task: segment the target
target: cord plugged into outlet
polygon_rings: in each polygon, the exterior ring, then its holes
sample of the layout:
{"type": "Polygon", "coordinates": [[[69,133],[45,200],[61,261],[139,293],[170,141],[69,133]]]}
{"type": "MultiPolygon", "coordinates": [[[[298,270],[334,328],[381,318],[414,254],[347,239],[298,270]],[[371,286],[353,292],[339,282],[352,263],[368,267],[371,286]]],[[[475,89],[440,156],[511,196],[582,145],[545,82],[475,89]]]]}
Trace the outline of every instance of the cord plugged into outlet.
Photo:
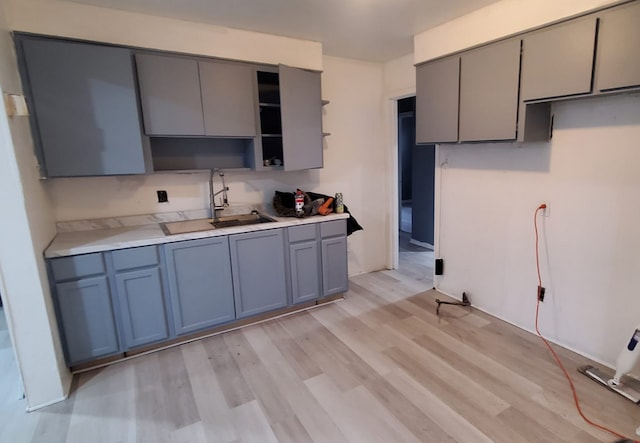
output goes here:
{"type": "Polygon", "coordinates": [[[539,206],[539,208],[543,217],[549,217],[550,215],[550,205],[547,203],[541,203],[539,206]]]}

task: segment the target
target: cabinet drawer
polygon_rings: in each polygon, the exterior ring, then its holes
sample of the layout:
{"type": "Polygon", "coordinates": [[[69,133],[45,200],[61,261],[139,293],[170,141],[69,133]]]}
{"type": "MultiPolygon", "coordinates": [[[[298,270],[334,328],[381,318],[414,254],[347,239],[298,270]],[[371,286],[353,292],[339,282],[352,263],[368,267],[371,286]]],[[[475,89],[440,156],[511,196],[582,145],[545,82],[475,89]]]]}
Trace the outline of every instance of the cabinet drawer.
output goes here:
{"type": "Polygon", "coordinates": [[[50,262],[53,275],[56,281],[71,279],[75,279],[87,276],[99,274],[104,274],[105,271],[103,258],[101,253],[94,253],[90,254],[80,255],[53,259],[50,262]]]}
{"type": "Polygon", "coordinates": [[[312,240],[316,238],[316,223],[310,224],[290,227],[288,228],[289,242],[295,242],[307,240],[312,240]]]}
{"type": "Polygon", "coordinates": [[[117,250],[112,253],[114,268],[117,271],[136,268],[146,266],[150,266],[158,264],[158,255],[156,246],[145,246],[145,247],[117,250]]]}
{"type": "Polygon", "coordinates": [[[321,237],[325,238],[326,237],[336,236],[341,235],[346,235],[346,220],[342,219],[343,220],[338,220],[334,221],[321,223],[321,237]]]}

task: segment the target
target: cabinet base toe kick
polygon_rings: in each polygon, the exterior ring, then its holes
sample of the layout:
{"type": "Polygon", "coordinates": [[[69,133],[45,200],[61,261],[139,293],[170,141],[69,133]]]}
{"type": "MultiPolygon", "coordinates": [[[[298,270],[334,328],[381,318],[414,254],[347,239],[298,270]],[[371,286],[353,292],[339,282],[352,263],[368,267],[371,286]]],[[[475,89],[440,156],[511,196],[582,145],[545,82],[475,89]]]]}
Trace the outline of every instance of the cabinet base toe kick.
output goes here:
{"type": "Polygon", "coordinates": [[[302,312],[344,299],[344,294],[338,294],[290,307],[284,308],[219,326],[215,328],[205,330],[176,338],[172,340],[129,350],[125,352],[98,359],[85,363],[72,366],[69,368],[73,374],[84,372],[110,365],[111,364],[127,361],[133,358],[138,357],[188,343],[217,335],[244,327],[249,326],[302,312]]]}

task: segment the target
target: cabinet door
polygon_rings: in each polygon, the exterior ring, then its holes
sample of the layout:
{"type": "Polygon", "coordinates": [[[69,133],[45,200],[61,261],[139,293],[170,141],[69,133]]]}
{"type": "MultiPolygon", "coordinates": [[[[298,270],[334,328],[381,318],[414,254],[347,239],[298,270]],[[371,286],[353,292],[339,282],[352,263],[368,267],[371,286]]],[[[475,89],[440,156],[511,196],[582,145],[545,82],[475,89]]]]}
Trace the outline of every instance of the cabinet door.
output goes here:
{"type": "Polygon", "coordinates": [[[598,35],[598,53],[596,58],[597,70],[597,89],[601,91],[629,87],[640,86],[640,3],[634,3],[604,13],[600,19],[598,35]]]}
{"type": "Polygon", "coordinates": [[[160,271],[158,267],[118,273],[115,277],[121,314],[121,323],[123,327],[124,337],[127,349],[155,342],[168,338],[169,334],[168,330],[160,271]]]}
{"type": "Polygon", "coordinates": [[[25,38],[20,40],[25,63],[32,111],[32,124],[34,128],[34,138],[39,145],[47,177],[58,177],[128,174],[145,173],[146,167],[131,55],[128,49],[42,39],[25,38]]]}
{"type": "Polygon", "coordinates": [[[136,62],[145,132],[148,135],[205,135],[198,66],[198,60],[174,57],[144,54],[136,54],[136,62]]]}
{"type": "Polygon", "coordinates": [[[460,73],[460,110],[459,137],[460,141],[511,140],[516,138],[520,65],[520,40],[513,40],[492,45],[462,55],[460,73]]]}
{"type": "Polygon", "coordinates": [[[591,89],[594,50],[596,30],[596,20],[594,16],[589,18],[555,26],[547,30],[525,36],[523,40],[522,73],[521,96],[523,100],[541,99],[589,93],[591,89]]]}
{"type": "Polygon", "coordinates": [[[275,229],[230,236],[230,245],[233,273],[236,313],[238,318],[246,317],[287,306],[287,298],[284,245],[282,229],[275,229]]]}
{"type": "Polygon", "coordinates": [[[246,65],[215,62],[198,61],[204,118],[205,134],[211,136],[240,137],[254,137],[256,132],[253,70],[246,65]]]}
{"type": "Polygon", "coordinates": [[[347,240],[345,235],[341,237],[322,239],[322,263],[323,285],[323,296],[329,296],[346,292],[348,288],[347,248],[347,240]]]}
{"type": "Polygon", "coordinates": [[[56,293],[57,303],[60,315],[60,326],[63,332],[69,365],[86,361],[116,353],[120,351],[108,285],[106,275],[56,284],[56,293]]]}
{"type": "Polygon", "coordinates": [[[323,167],[322,105],[321,92],[321,74],[317,72],[312,72],[280,65],[279,70],[283,150],[283,164],[285,170],[299,170],[323,167]]]}
{"type": "Polygon", "coordinates": [[[235,318],[233,292],[228,241],[227,237],[215,237],[210,239],[196,240],[173,243],[165,245],[167,270],[174,321],[177,335],[181,335],[233,320],[235,318]]]}
{"type": "Polygon", "coordinates": [[[292,299],[294,304],[314,300],[320,297],[320,263],[318,249],[318,242],[315,240],[290,245],[291,280],[292,284],[292,299]]]}
{"type": "Polygon", "coordinates": [[[460,60],[459,56],[449,58],[424,64],[416,67],[416,140],[417,144],[424,143],[453,142],[458,141],[458,120],[460,60]]]}

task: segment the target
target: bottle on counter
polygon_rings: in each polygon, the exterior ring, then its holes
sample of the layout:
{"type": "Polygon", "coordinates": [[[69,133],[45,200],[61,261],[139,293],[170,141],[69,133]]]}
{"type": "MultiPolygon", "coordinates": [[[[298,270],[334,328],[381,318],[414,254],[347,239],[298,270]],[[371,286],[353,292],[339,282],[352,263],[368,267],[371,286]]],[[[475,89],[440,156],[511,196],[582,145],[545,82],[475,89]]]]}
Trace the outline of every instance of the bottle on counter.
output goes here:
{"type": "Polygon", "coordinates": [[[297,217],[303,217],[304,215],[304,196],[303,192],[299,189],[297,189],[295,196],[295,212],[297,217]]]}
{"type": "Polygon", "coordinates": [[[342,193],[336,193],[335,198],[335,212],[338,213],[343,213],[344,211],[343,197],[342,193]]]}

